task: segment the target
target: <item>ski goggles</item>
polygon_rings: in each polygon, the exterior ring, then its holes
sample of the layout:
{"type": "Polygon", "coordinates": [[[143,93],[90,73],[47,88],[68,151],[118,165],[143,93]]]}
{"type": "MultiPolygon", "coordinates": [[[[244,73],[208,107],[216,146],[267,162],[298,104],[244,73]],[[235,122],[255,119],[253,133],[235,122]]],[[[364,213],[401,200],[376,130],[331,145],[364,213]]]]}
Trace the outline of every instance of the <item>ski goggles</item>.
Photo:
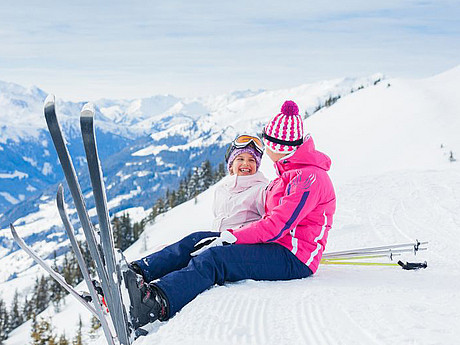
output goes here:
{"type": "Polygon", "coordinates": [[[261,154],[263,154],[264,149],[264,145],[262,141],[259,137],[255,136],[249,135],[244,134],[239,136],[235,139],[232,142],[229,146],[225,155],[225,159],[227,163],[230,157],[231,153],[236,149],[247,147],[247,146],[252,144],[255,149],[261,154]]]}

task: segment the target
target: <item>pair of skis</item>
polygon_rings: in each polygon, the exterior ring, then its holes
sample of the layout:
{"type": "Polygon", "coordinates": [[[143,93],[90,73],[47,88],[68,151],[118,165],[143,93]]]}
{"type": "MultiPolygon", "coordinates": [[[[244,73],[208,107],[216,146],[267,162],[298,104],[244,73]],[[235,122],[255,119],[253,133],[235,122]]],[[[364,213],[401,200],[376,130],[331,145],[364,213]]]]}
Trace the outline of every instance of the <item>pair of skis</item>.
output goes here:
{"type": "Polygon", "coordinates": [[[369,262],[360,262],[354,260],[362,260],[380,258],[387,258],[392,261],[395,256],[399,256],[403,253],[412,253],[415,255],[420,251],[428,250],[425,246],[429,242],[420,242],[416,239],[415,243],[407,243],[374,247],[370,247],[341,251],[324,253],[321,262],[323,264],[348,265],[377,266],[399,266],[406,270],[413,270],[427,267],[427,262],[418,263],[414,263],[398,261],[397,263],[369,262]]]}
{"type": "Polygon", "coordinates": [[[88,214],[79,182],[56,115],[54,95],[50,95],[45,100],[44,109],[45,119],[74,202],[81,225],[87,242],[91,257],[95,262],[97,276],[102,288],[109,314],[105,311],[97,293],[75,238],[74,231],[66,213],[62,186],[59,186],[57,197],[57,204],[59,212],[83,275],[88,287],[93,305],[75,291],[58,273],[54,271],[26,245],[17,233],[12,224],[10,226],[13,236],[20,246],[73,296],[100,320],[108,345],[130,345],[134,339],[134,333],[131,329],[121,292],[122,272],[115,255],[113,238],[107,206],[107,202],[100,161],[98,156],[94,126],[94,107],[88,103],[82,109],[80,119],[81,130],[99,223],[100,244],[96,237],[96,232],[88,214]]]}

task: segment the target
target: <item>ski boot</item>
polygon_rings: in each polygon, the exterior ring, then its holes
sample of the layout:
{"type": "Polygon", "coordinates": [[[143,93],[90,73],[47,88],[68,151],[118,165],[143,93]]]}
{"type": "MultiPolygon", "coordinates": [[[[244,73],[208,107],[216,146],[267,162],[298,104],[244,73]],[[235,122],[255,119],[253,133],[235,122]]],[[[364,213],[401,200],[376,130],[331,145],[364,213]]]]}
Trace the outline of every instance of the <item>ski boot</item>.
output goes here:
{"type": "Polygon", "coordinates": [[[134,261],[128,264],[127,263],[128,268],[132,270],[137,274],[142,276],[145,281],[144,273],[139,265],[139,264],[134,261]]]}
{"type": "Polygon", "coordinates": [[[133,269],[130,268],[123,272],[123,279],[129,296],[130,302],[129,312],[132,325],[136,329],[154,321],[158,320],[162,321],[166,319],[167,311],[167,304],[166,299],[162,292],[153,284],[146,284],[142,276],[137,274],[133,269]]]}

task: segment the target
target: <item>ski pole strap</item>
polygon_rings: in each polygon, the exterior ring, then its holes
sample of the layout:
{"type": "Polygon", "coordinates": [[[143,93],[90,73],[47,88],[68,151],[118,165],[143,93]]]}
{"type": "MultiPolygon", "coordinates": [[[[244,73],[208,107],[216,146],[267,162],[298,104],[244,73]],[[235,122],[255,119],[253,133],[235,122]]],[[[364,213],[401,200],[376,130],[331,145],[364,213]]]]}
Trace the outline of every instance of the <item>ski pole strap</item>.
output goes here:
{"type": "Polygon", "coordinates": [[[422,263],[412,263],[408,262],[404,263],[402,261],[398,261],[398,263],[403,269],[408,270],[415,270],[423,268],[423,269],[427,268],[427,263],[426,261],[422,263]]]}

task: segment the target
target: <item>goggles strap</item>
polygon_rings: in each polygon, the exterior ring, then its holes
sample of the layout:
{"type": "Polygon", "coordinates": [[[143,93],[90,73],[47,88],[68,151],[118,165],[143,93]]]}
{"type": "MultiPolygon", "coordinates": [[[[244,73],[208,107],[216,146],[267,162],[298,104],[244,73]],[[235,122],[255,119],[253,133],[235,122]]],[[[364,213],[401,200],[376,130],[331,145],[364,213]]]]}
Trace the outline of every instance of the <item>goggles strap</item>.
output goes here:
{"type": "Polygon", "coordinates": [[[269,141],[274,143],[277,144],[289,146],[300,146],[303,142],[303,138],[293,141],[287,141],[275,138],[268,135],[267,135],[264,130],[263,135],[263,137],[269,141]]]}

